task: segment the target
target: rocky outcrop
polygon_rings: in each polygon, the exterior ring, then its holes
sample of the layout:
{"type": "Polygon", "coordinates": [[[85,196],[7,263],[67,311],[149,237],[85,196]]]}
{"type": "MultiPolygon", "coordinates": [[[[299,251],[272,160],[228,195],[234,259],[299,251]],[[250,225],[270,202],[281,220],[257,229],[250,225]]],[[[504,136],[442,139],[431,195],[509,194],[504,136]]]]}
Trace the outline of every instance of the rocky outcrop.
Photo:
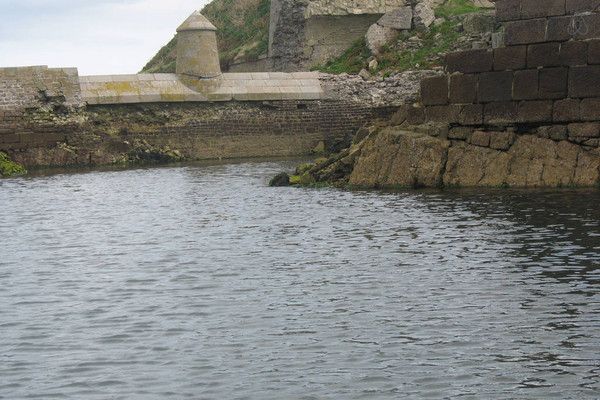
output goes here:
{"type": "Polygon", "coordinates": [[[594,186],[600,184],[600,148],[585,147],[563,140],[558,141],[533,135],[506,135],[506,145],[501,148],[489,148],[489,135],[486,142],[485,135],[476,135],[466,140],[450,140],[441,135],[436,137],[424,132],[407,131],[400,127],[370,127],[359,130],[353,145],[324,163],[314,166],[303,175],[302,183],[325,182],[339,186],[378,188],[409,187],[505,187],[531,187],[594,186]]]}

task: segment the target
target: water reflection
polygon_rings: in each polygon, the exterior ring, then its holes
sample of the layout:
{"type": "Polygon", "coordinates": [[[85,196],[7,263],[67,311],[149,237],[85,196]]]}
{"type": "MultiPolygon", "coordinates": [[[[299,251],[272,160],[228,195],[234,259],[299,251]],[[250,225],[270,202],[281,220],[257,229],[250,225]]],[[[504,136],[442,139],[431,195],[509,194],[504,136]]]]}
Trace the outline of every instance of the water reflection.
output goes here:
{"type": "Polygon", "coordinates": [[[0,181],[0,200],[8,211],[0,227],[0,236],[11,240],[0,248],[0,398],[216,398],[597,398],[600,351],[599,227],[598,190],[482,190],[341,191],[334,189],[269,188],[265,185],[273,174],[298,162],[275,162],[208,165],[50,175],[0,181]]]}

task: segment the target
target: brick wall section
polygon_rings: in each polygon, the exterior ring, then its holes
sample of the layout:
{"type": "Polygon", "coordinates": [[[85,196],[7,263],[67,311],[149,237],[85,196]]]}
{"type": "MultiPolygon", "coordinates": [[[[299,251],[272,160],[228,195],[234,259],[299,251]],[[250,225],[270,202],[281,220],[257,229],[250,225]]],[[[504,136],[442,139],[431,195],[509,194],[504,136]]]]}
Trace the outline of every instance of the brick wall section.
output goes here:
{"type": "Polygon", "coordinates": [[[449,122],[452,128],[463,126],[475,131],[512,127],[521,129],[539,126],[558,125],[564,126],[570,140],[594,146],[598,145],[600,134],[597,123],[600,119],[600,21],[600,0],[497,0],[496,5],[496,18],[505,25],[505,47],[488,50],[472,50],[448,54],[446,61],[446,75],[424,79],[421,85],[421,96],[425,122],[449,122]],[[588,128],[582,129],[582,124],[588,128]]]}
{"type": "Polygon", "coordinates": [[[12,143],[0,143],[0,148],[8,152],[12,159],[27,167],[39,165],[102,164],[124,159],[132,149],[131,145],[136,141],[145,141],[156,148],[178,150],[188,159],[204,159],[281,156],[309,154],[322,140],[329,150],[341,146],[345,138],[354,133],[368,121],[390,118],[396,107],[375,108],[355,102],[308,100],[304,101],[284,101],[157,103],[89,106],[63,115],[35,110],[25,113],[22,120],[15,122],[18,134],[12,134],[12,143]],[[56,147],[57,142],[66,144],[72,150],[67,159],[62,158],[57,161],[51,157],[39,157],[38,149],[56,147]],[[53,135],[53,144],[32,141],[40,135],[53,135]]]}

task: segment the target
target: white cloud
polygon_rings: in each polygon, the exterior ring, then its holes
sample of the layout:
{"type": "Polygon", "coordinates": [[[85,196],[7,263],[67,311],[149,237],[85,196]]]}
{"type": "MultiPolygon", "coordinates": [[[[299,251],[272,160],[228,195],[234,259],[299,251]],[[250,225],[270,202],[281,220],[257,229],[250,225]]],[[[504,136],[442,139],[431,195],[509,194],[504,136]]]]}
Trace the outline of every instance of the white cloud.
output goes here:
{"type": "Polygon", "coordinates": [[[132,73],[138,72],[155,53],[172,38],[177,27],[196,9],[201,9],[208,0],[134,0],[125,1],[106,0],[87,3],[73,0],[54,0],[50,1],[36,0],[0,0],[0,66],[39,65],[48,65],[52,67],[78,67],[80,75],[132,73]]]}

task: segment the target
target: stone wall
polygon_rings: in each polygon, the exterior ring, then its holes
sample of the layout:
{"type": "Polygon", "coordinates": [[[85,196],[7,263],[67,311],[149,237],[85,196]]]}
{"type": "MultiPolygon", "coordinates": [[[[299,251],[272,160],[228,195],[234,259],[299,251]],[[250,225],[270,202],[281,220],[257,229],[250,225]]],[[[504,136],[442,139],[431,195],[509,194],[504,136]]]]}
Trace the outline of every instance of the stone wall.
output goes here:
{"type": "Polygon", "coordinates": [[[16,134],[18,141],[0,143],[0,150],[6,151],[13,160],[27,167],[107,164],[134,161],[173,161],[179,159],[210,159],[244,157],[283,156],[309,154],[322,142],[328,150],[341,146],[345,137],[349,136],[369,120],[389,117],[393,110],[385,107],[374,108],[354,102],[312,100],[300,101],[277,101],[157,103],[88,106],[71,112],[36,110],[29,110],[16,124],[16,130],[36,135],[53,134],[52,141],[34,142],[24,139],[23,133],[16,134]]]}
{"type": "Polygon", "coordinates": [[[511,185],[597,184],[600,161],[600,16],[595,3],[588,0],[547,0],[541,8],[539,0],[497,0],[496,18],[505,23],[505,46],[491,50],[473,50],[449,54],[446,60],[446,73],[421,80],[421,105],[405,106],[396,118],[409,125],[434,127],[433,132],[451,140],[445,184],[502,184],[501,178],[511,185]],[[588,173],[584,175],[580,170],[584,163],[588,173]]]}
{"type": "Polygon", "coordinates": [[[35,67],[0,68],[0,150],[9,150],[25,147],[52,146],[65,139],[65,130],[58,121],[51,118],[41,120],[33,125],[27,122],[27,114],[34,110],[41,110],[55,114],[68,112],[83,106],[76,68],[51,69],[46,66],[33,66],[35,67]]]}
{"type": "Polygon", "coordinates": [[[385,0],[331,1],[319,0],[306,2],[297,0],[271,0],[269,46],[269,57],[272,63],[271,68],[275,71],[296,71],[306,69],[319,64],[331,57],[338,56],[355,41],[364,36],[370,26],[388,11],[420,1],[430,0],[385,0]]]}

